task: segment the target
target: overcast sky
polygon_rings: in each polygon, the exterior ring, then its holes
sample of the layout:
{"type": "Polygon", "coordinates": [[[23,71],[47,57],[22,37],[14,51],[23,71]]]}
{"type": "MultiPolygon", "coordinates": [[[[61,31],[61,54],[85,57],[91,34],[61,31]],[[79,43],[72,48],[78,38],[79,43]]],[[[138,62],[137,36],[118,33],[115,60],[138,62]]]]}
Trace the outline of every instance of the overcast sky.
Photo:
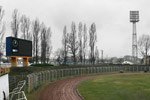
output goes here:
{"type": "Polygon", "coordinates": [[[150,15],[149,11],[150,7],[150,0],[0,0],[0,5],[4,7],[2,8],[6,11],[5,12],[4,20],[6,24],[6,36],[11,36],[10,23],[12,19],[12,13],[14,9],[18,9],[18,10],[20,14],[24,14],[33,20],[38,17],[40,21],[45,23],[46,25],[51,27],[52,33],[52,37],[53,51],[57,50],[56,49],[61,47],[61,42],[63,31],[64,25],[67,25],[68,32],[70,31],[70,27],[73,20],[77,26],[80,21],[87,24],[88,29],[92,23],[95,22],[96,24],[98,41],[97,44],[99,50],[103,49],[104,51],[104,57],[109,56],[107,57],[111,57],[115,56],[118,57],[122,57],[125,55],[131,55],[132,53],[132,25],[129,21],[129,11],[132,10],[139,10],[140,16],[140,20],[138,24],[137,22],[137,35],[138,37],[143,34],[150,34],[150,15]]]}

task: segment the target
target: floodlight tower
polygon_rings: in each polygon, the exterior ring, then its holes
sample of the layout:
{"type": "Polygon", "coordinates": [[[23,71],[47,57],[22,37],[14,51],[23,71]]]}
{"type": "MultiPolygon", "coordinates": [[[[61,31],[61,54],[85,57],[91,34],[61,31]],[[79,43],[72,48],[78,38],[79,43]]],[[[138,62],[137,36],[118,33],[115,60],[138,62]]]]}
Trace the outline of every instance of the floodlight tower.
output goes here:
{"type": "Polygon", "coordinates": [[[137,63],[137,54],[138,56],[137,49],[137,38],[136,27],[136,23],[139,22],[139,11],[130,11],[130,22],[134,23],[133,24],[133,28],[132,41],[132,54],[133,62],[136,63],[137,63]]]}

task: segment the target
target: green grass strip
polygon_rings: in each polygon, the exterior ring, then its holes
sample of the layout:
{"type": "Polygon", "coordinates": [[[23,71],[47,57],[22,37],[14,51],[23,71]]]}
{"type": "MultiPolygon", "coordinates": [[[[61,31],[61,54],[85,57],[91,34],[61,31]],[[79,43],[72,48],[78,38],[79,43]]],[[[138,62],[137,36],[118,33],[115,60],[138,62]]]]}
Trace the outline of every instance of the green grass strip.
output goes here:
{"type": "Polygon", "coordinates": [[[111,76],[107,76],[95,78],[96,79],[87,80],[82,83],[78,85],[78,89],[80,93],[85,99],[86,100],[150,100],[150,74],[136,74],[134,75],[127,75],[111,76]]]}

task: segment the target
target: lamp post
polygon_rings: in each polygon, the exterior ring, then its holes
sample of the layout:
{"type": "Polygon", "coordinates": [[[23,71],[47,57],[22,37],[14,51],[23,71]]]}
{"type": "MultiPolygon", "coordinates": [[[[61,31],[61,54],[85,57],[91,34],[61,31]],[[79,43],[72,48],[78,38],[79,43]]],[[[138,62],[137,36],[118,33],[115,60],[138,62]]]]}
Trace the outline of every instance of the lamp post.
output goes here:
{"type": "Polygon", "coordinates": [[[130,11],[130,22],[133,23],[133,28],[132,41],[132,54],[133,62],[136,63],[137,63],[137,54],[138,56],[137,49],[137,38],[136,27],[136,23],[139,22],[139,11],[130,11]]]}

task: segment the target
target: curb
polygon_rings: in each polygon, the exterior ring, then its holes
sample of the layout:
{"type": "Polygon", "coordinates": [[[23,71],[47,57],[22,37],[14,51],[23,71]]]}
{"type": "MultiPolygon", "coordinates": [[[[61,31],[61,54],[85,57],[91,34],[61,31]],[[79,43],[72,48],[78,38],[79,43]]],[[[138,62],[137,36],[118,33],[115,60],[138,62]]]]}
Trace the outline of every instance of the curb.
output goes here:
{"type": "Polygon", "coordinates": [[[85,100],[81,95],[78,90],[76,86],[76,92],[79,97],[83,100],[85,100]]]}

